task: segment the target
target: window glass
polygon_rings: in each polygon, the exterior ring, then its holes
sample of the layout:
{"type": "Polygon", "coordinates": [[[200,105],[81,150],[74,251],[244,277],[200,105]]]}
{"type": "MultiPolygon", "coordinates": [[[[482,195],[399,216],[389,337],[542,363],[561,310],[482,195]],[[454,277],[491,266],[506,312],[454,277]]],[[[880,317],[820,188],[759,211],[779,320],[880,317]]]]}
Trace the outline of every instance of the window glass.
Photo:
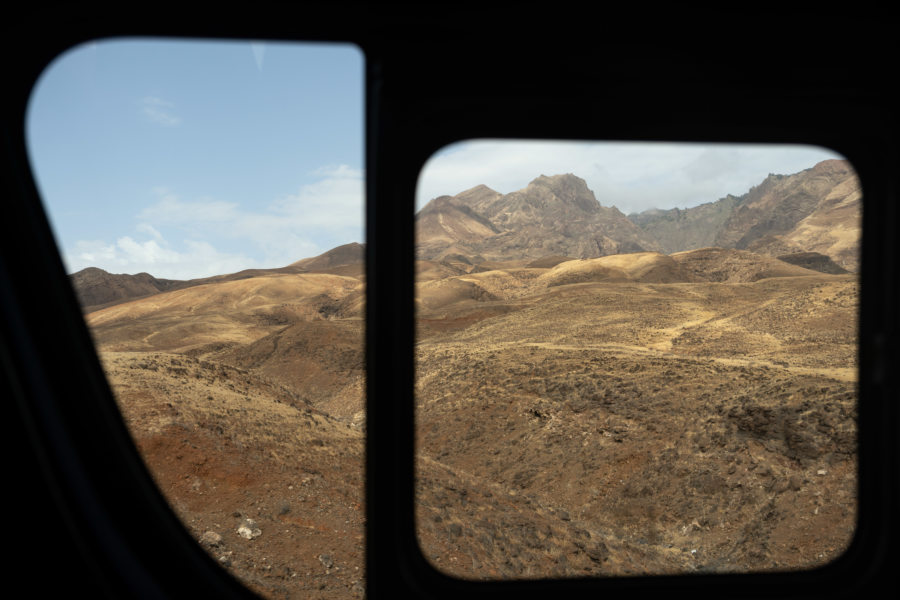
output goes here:
{"type": "Polygon", "coordinates": [[[856,523],[856,365],[862,190],[853,168],[844,158],[824,148],[801,146],[551,142],[477,140],[454,144],[433,156],[420,173],[416,211],[416,355],[417,533],[424,556],[441,571],[464,578],[498,579],[810,569],[832,561],[849,545],[856,523]]]}
{"type": "Polygon", "coordinates": [[[363,253],[363,55],[351,45],[121,39],[92,42],[70,49],[46,69],[33,92],[27,117],[27,140],[34,173],[63,258],[116,399],[135,442],[164,495],[198,543],[253,590],[270,597],[318,594],[361,598],[363,591],[363,253]]]}

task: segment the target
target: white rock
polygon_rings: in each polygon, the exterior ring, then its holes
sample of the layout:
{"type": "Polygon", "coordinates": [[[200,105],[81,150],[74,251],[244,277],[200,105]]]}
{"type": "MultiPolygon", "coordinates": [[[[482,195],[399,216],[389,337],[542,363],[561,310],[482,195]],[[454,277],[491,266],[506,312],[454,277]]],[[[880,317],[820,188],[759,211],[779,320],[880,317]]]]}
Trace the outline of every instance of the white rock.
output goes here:
{"type": "Polygon", "coordinates": [[[237,529],[237,534],[246,539],[253,539],[260,536],[262,532],[256,525],[255,521],[249,518],[244,520],[242,524],[237,529]]]}
{"type": "Polygon", "coordinates": [[[213,531],[207,531],[200,537],[200,542],[209,546],[216,547],[220,545],[223,540],[222,536],[217,533],[213,531]]]}

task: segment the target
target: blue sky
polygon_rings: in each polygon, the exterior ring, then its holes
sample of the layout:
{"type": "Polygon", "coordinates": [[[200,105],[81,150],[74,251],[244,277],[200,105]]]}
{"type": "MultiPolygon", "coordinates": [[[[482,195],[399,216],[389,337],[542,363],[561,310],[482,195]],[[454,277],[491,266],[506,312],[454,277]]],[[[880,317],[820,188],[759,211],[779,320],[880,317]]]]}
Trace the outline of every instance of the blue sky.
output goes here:
{"type": "Polygon", "coordinates": [[[151,272],[154,276],[180,279],[226,273],[250,267],[279,267],[348,242],[363,241],[363,139],[364,57],[356,47],[347,45],[141,40],[110,40],[78,46],[57,58],[42,75],[32,93],[26,124],[29,153],[40,191],[69,272],[95,265],[115,273],[151,272]]]}
{"type": "MultiPolygon", "coordinates": [[[[364,55],[352,45],[130,39],[100,41],[79,46],[58,57],[45,71],[33,91],[26,122],[29,152],[38,185],[69,273],[92,265],[116,273],[148,272],[157,277],[184,279],[234,272],[249,267],[280,267],[352,241],[364,242],[364,55]]],[[[601,203],[629,213],[652,208],[687,207],[746,192],[770,173],[792,174],[838,154],[813,147],[527,142],[477,140],[452,145],[429,159],[420,175],[416,203],[419,208],[437,195],[452,195],[482,183],[504,194],[522,188],[540,174],[573,173],[585,179],[601,203]]]]}

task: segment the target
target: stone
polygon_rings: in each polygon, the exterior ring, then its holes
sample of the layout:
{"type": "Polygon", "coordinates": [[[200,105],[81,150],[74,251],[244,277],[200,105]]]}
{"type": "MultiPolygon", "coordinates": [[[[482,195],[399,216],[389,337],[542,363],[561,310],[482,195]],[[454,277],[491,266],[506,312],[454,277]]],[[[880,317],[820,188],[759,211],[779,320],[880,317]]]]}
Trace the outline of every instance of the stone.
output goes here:
{"type": "Polygon", "coordinates": [[[221,544],[223,540],[222,536],[217,533],[213,531],[205,531],[200,538],[201,543],[211,547],[217,547],[221,544]]]}
{"type": "Polygon", "coordinates": [[[237,533],[242,537],[249,540],[254,539],[260,536],[262,532],[257,526],[255,520],[247,518],[242,523],[237,529],[237,533]]]}

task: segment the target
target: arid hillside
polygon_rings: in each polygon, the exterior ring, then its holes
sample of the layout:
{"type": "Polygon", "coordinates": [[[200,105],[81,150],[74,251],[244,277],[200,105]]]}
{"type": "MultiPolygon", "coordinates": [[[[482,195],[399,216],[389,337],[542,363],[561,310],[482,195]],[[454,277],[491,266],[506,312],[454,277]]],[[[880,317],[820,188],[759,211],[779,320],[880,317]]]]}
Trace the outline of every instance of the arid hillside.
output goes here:
{"type": "Polygon", "coordinates": [[[86,313],[120,302],[151,295],[181,287],[185,282],[174,280],[158,279],[146,273],[140,273],[135,275],[119,274],[113,274],[93,266],[71,274],[70,278],[79,300],[86,313]]]}
{"type": "Polygon", "coordinates": [[[272,274],[206,283],[118,304],[86,315],[115,395],[134,439],[165,496],[192,535],[225,568],[263,596],[273,598],[361,598],[364,587],[363,464],[363,399],[362,320],[363,284],[355,277],[321,273],[272,274]]]}
{"type": "Polygon", "coordinates": [[[712,271],[731,274],[730,281],[639,281],[646,255],[621,256],[615,276],[587,261],[573,261],[575,269],[604,274],[561,283],[552,274],[570,263],[536,274],[534,269],[479,275],[489,296],[460,292],[455,303],[429,301],[430,288],[420,288],[417,425],[419,454],[418,531],[425,554],[439,569],[469,579],[809,568],[837,556],[852,538],[855,518],[855,382],[857,285],[854,276],[818,274],[785,264],[781,274],[766,273],[770,259],[760,257],[760,266],[728,265],[724,250],[705,263],[712,271]],[[512,292],[515,281],[530,293],[512,292]]]}
{"type": "Polygon", "coordinates": [[[728,196],[717,201],[686,209],[652,210],[628,216],[632,221],[648,234],[656,238],[665,252],[670,253],[710,246],[745,249],[774,256],[805,252],[817,252],[829,257],[841,268],[858,273],[861,229],[861,184],[849,162],[842,160],[827,160],[801,172],[787,175],[771,174],[763,181],[739,197],[728,196]]]}
{"type": "MultiPolygon", "coordinates": [[[[837,558],[853,538],[856,519],[856,362],[859,283],[851,259],[858,251],[858,233],[840,223],[858,223],[859,197],[850,179],[834,186],[804,215],[749,242],[761,201],[775,203],[782,188],[805,198],[842,172],[839,164],[815,166],[816,184],[793,176],[769,182],[733,204],[751,208],[725,222],[744,248],[710,246],[665,253],[618,211],[601,206],[580,179],[571,175],[537,178],[525,190],[504,196],[484,186],[435,200],[419,214],[416,271],[416,530],[424,556],[439,569],[457,577],[487,579],[807,569],[837,558]]],[[[259,593],[270,598],[362,598],[364,591],[363,447],[365,415],[363,246],[352,243],[285,267],[183,282],[130,299],[123,294],[85,315],[123,415],[155,479],[190,533],[226,569],[259,593]]]]}
{"type": "Polygon", "coordinates": [[[268,269],[248,269],[237,272],[190,280],[178,280],[158,279],[146,273],[132,274],[112,274],[95,267],[86,268],[71,275],[70,280],[85,314],[128,301],[167,291],[177,290],[200,285],[247,279],[264,276],[306,273],[325,273],[354,276],[361,279],[364,244],[350,243],[332,249],[318,256],[304,259],[284,267],[268,269]]]}
{"type": "Polygon", "coordinates": [[[249,370],[169,352],[100,352],[107,375],[133,437],[160,489],[188,531],[210,555],[251,589],[267,598],[362,598],[364,584],[363,441],[360,429],[313,407],[295,391],[249,370]]]}
{"type": "MultiPolygon", "coordinates": [[[[820,564],[839,554],[852,537],[855,512],[855,319],[858,289],[854,275],[827,275],[746,251],[709,249],[672,255],[640,253],[467,273],[425,262],[418,291],[420,340],[417,346],[418,530],[424,553],[438,568],[462,577],[493,578],[800,568],[820,564]]],[[[341,275],[278,275],[192,287],[114,306],[88,316],[123,413],[157,481],[197,541],[244,582],[269,597],[300,597],[313,590],[327,597],[359,597],[363,587],[362,488],[363,389],[360,284],[341,275]]]]}

